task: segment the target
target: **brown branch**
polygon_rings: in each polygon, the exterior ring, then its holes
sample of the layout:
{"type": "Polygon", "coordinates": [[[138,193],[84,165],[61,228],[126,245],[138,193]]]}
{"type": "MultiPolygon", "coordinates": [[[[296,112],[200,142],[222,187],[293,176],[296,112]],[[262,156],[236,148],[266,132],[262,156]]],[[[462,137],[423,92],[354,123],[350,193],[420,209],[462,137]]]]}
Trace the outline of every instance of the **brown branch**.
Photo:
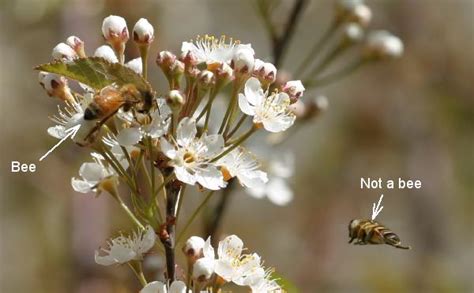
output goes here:
{"type": "Polygon", "coordinates": [[[218,244],[219,238],[219,228],[226,210],[227,205],[228,205],[231,194],[235,191],[235,185],[234,183],[235,179],[231,179],[228,183],[227,187],[223,190],[218,202],[216,206],[213,210],[211,215],[209,217],[206,222],[205,229],[205,235],[211,237],[212,245],[215,246],[218,244]]]}
{"type": "Polygon", "coordinates": [[[307,0],[296,0],[291,11],[290,15],[286,24],[283,33],[279,37],[273,38],[273,61],[274,65],[278,68],[283,59],[284,55],[296,28],[298,21],[298,19],[302,13],[304,8],[308,2],[307,0]]]}

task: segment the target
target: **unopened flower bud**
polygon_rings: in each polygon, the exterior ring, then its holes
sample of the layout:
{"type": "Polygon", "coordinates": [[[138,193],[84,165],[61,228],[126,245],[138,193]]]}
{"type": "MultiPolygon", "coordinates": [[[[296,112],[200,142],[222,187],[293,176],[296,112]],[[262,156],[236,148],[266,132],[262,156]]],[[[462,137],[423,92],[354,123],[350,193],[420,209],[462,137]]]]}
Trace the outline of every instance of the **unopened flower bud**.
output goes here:
{"type": "Polygon", "coordinates": [[[399,38],[390,33],[386,31],[374,31],[368,34],[365,49],[367,58],[373,58],[377,59],[386,58],[395,58],[400,57],[403,53],[404,48],[403,43],[399,38]]]}
{"type": "Polygon", "coordinates": [[[254,56],[254,52],[252,48],[248,46],[242,45],[240,45],[236,50],[233,57],[232,62],[234,71],[241,73],[252,73],[254,68],[255,59],[254,56]]]}
{"type": "Polygon", "coordinates": [[[154,30],[153,26],[149,23],[147,19],[143,18],[141,18],[135,25],[133,31],[134,41],[138,43],[138,44],[147,45],[151,44],[151,43],[154,39],[154,30]]]}
{"type": "Polygon", "coordinates": [[[273,83],[276,79],[277,71],[276,67],[271,63],[265,62],[259,59],[255,59],[254,74],[259,80],[263,85],[264,87],[268,86],[273,83]]]}
{"type": "Polygon", "coordinates": [[[187,71],[185,71],[187,76],[192,80],[196,80],[199,76],[201,72],[197,67],[192,67],[194,68],[191,68],[187,71]]]}
{"type": "Polygon", "coordinates": [[[108,61],[112,63],[116,63],[119,61],[115,53],[111,47],[107,45],[102,45],[96,49],[93,56],[95,57],[99,57],[103,58],[108,61]]]}
{"type": "Polygon", "coordinates": [[[362,2],[364,1],[358,0],[340,0],[336,2],[336,17],[339,22],[354,22],[358,24],[363,27],[367,27],[370,22],[372,18],[372,13],[369,7],[362,2]]]}
{"type": "Polygon", "coordinates": [[[317,116],[323,112],[326,111],[329,106],[329,104],[328,100],[326,96],[316,96],[308,101],[306,104],[304,116],[305,117],[301,117],[305,119],[310,119],[317,116]]]}
{"type": "Polygon", "coordinates": [[[198,80],[199,84],[202,88],[206,88],[206,89],[213,85],[215,82],[215,78],[213,72],[206,70],[202,70],[204,71],[201,71],[198,77],[198,80]]]}
{"type": "Polygon", "coordinates": [[[183,247],[183,252],[191,263],[197,262],[195,261],[203,256],[203,249],[205,242],[203,238],[197,236],[193,236],[188,239],[183,247]]]}
{"type": "Polygon", "coordinates": [[[207,258],[200,258],[194,263],[193,270],[193,279],[200,283],[204,282],[210,279],[212,275],[214,272],[214,260],[207,258]]]}
{"type": "Polygon", "coordinates": [[[142,58],[139,57],[131,60],[126,63],[125,66],[131,69],[136,72],[136,73],[141,75],[142,73],[142,58]]]}
{"type": "Polygon", "coordinates": [[[171,90],[166,97],[166,102],[169,107],[174,111],[177,111],[181,109],[185,102],[185,99],[179,90],[171,90]]]}
{"type": "Polygon", "coordinates": [[[102,29],[102,33],[106,41],[110,43],[113,47],[117,43],[123,43],[127,42],[129,38],[129,34],[126,22],[124,18],[119,16],[111,15],[103,19],[102,29]]]}
{"type": "Polygon", "coordinates": [[[162,69],[165,74],[166,75],[170,73],[172,65],[174,64],[176,60],[176,56],[172,53],[168,51],[160,51],[156,59],[156,64],[162,69]]]}
{"type": "Polygon", "coordinates": [[[348,23],[343,29],[344,42],[348,44],[352,44],[361,41],[364,35],[364,32],[361,26],[355,23],[348,23]]]}
{"type": "Polygon", "coordinates": [[[74,59],[78,57],[78,56],[76,52],[73,48],[68,45],[64,43],[60,43],[54,47],[52,53],[52,55],[53,59],[58,60],[64,60],[69,61],[74,59]]]}
{"type": "Polygon", "coordinates": [[[74,50],[79,57],[86,57],[84,49],[84,42],[79,38],[75,36],[71,36],[67,38],[66,43],[69,46],[74,50]]]}
{"type": "Polygon", "coordinates": [[[233,76],[233,69],[226,63],[221,63],[221,65],[220,67],[216,69],[215,73],[216,79],[216,84],[219,86],[217,87],[223,86],[230,82],[232,80],[233,76]]]}
{"type": "Polygon", "coordinates": [[[174,60],[176,61],[171,65],[171,73],[173,76],[177,76],[177,75],[181,76],[184,73],[185,67],[184,63],[178,60],[174,60]]]}
{"type": "Polygon", "coordinates": [[[293,80],[285,83],[282,88],[282,91],[288,94],[292,103],[295,103],[299,98],[303,96],[305,89],[305,88],[300,80],[293,80]]]}
{"type": "Polygon", "coordinates": [[[64,77],[56,74],[44,72],[39,72],[38,77],[40,84],[46,92],[50,97],[56,97],[64,101],[73,102],[74,100],[69,87],[67,79],[64,77]]]}
{"type": "Polygon", "coordinates": [[[186,52],[181,55],[181,60],[185,65],[186,68],[191,68],[197,66],[198,62],[198,60],[196,56],[193,52],[189,51],[186,52]]]}

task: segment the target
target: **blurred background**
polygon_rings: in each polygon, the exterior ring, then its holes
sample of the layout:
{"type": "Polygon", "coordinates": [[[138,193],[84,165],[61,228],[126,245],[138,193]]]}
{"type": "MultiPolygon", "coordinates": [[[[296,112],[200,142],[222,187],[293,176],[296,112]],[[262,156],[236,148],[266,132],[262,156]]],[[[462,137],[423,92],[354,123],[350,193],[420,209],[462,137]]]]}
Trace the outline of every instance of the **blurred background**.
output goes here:
{"type": "MultiPolygon", "coordinates": [[[[339,82],[305,93],[305,98],[322,94],[328,96],[330,107],[326,113],[300,130],[279,148],[292,150],[296,153],[295,175],[290,181],[296,197],[287,207],[274,206],[270,201],[251,198],[243,192],[233,194],[221,227],[223,232],[240,235],[249,249],[262,255],[266,265],[275,267],[279,275],[292,282],[289,292],[384,292],[474,292],[474,286],[474,82],[474,1],[468,0],[372,0],[367,2],[374,14],[370,28],[390,30],[404,41],[406,54],[400,59],[367,66],[339,82]],[[352,218],[367,218],[382,192],[384,209],[377,219],[394,230],[413,250],[405,251],[386,246],[348,246],[347,225],[352,218]],[[422,188],[418,190],[360,190],[360,177],[421,180],[422,188]]],[[[259,58],[271,60],[271,44],[252,0],[221,0],[134,1],[90,0],[29,0],[7,1],[0,1],[0,38],[1,148],[2,156],[0,208],[0,292],[139,292],[138,284],[126,267],[100,267],[93,262],[94,251],[118,229],[128,230],[131,226],[110,197],[75,194],[70,186],[70,178],[76,175],[81,162],[88,159],[88,152],[67,142],[38,166],[36,173],[10,174],[10,161],[16,160],[26,163],[35,162],[56,141],[45,133],[51,123],[47,117],[56,111],[56,101],[47,97],[38,83],[34,66],[49,61],[52,48],[70,35],[79,36],[86,44],[86,50],[90,55],[102,42],[100,29],[103,17],[114,14],[126,17],[130,30],[140,17],[146,17],[155,27],[154,53],[164,49],[179,52],[181,42],[202,34],[228,35],[252,44],[259,58]]],[[[328,26],[333,14],[333,1],[313,0],[305,8],[284,62],[280,67],[291,73],[314,42],[328,26]]],[[[283,1],[274,18],[276,24],[283,24],[293,1],[283,1]]],[[[156,88],[163,88],[163,74],[156,67],[149,74],[156,88]]],[[[146,262],[150,269],[159,271],[163,260],[153,254],[146,262]]],[[[188,201],[184,211],[190,213],[201,199],[197,197],[188,201]]],[[[129,46],[128,59],[138,56],[133,46],[129,46]]],[[[199,225],[194,225],[194,234],[202,233],[199,225]]]]}

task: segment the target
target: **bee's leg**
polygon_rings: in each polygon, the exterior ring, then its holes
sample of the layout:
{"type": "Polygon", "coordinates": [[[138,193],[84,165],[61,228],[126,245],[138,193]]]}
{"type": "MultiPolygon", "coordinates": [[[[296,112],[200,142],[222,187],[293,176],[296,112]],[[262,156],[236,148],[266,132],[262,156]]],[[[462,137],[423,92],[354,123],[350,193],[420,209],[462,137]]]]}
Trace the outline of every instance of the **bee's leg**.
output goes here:
{"type": "Polygon", "coordinates": [[[352,242],[356,237],[351,237],[348,243],[351,244],[352,242]]]}

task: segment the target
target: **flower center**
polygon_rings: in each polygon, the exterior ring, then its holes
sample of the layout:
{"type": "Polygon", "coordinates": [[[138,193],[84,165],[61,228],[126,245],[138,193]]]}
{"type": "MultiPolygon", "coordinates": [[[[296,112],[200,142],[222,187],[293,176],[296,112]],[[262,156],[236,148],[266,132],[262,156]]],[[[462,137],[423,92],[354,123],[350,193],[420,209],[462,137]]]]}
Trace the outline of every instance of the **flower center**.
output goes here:
{"type": "Polygon", "coordinates": [[[183,155],[183,159],[185,163],[190,164],[195,162],[196,160],[194,154],[194,153],[188,151],[183,155]]]}

